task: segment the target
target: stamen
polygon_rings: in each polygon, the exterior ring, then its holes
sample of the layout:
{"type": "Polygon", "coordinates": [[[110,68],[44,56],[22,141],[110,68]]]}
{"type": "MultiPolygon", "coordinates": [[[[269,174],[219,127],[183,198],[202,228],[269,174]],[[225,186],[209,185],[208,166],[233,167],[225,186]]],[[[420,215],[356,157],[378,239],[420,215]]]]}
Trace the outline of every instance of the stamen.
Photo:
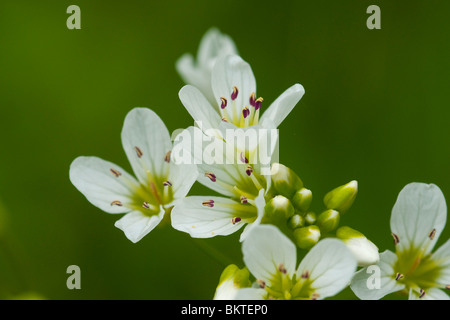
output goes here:
{"type": "Polygon", "coordinates": [[[206,200],[208,201],[203,201],[202,204],[204,206],[210,207],[214,207],[214,200],[206,200]]]}
{"type": "Polygon", "coordinates": [[[171,151],[168,151],[165,156],[164,159],[165,162],[169,163],[170,161],[171,151]]]}
{"type": "Polygon", "coordinates": [[[167,180],[168,181],[163,182],[163,185],[166,186],[170,186],[171,188],[172,184],[171,182],[167,180]]]}
{"type": "Polygon", "coordinates": [[[244,163],[248,164],[249,162],[249,160],[245,157],[243,152],[241,152],[240,155],[240,159],[242,163],[244,163]]]}
{"type": "Polygon", "coordinates": [[[315,293],[312,294],[311,297],[312,300],[316,300],[321,296],[319,294],[315,292],[315,293]]]}
{"type": "Polygon", "coordinates": [[[445,286],[445,289],[450,290],[450,285],[446,285],[448,286],[445,286]]]}
{"type": "Polygon", "coordinates": [[[224,117],[222,117],[222,121],[224,122],[228,122],[228,120],[224,117]]]}
{"type": "Polygon", "coordinates": [[[213,173],[209,172],[205,172],[205,176],[209,178],[212,182],[216,182],[216,177],[213,173]]]}
{"type": "Polygon", "coordinates": [[[278,267],[278,269],[281,273],[286,274],[287,272],[287,271],[283,264],[280,264],[278,267]]]}
{"type": "Polygon", "coordinates": [[[254,107],[257,105],[255,105],[256,97],[255,92],[252,92],[250,96],[249,101],[250,105],[254,107]]]}
{"type": "Polygon", "coordinates": [[[114,175],[117,177],[118,177],[122,174],[120,172],[116,170],[111,168],[110,170],[113,174],[114,175]]]}
{"type": "Polygon", "coordinates": [[[141,149],[139,147],[135,146],[134,148],[137,154],[138,158],[141,158],[143,154],[141,149]]]}
{"type": "Polygon", "coordinates": [[[248,199],[244,196],[242,196],[240,197],[240,201],[243,205],[244,204],[248,203],[248,199]]]}
{"type": "Polygon", "coordinates": [[[116,200],[111,202],[111,206],[115,205],[118,206],[122,206],[122,203],[120,201],[116,200]]]}
{"type": "Polygon", "coordinates": [[[400,241],[398,235],[397,235],[393,233],[391,233],[392,236],[394,240],[394,245],[397,245],[399,242],[400,241]]]}
{"type": "Polygon", "coordinates": [[[224,109],[227,105],[227,99],[223,97],[220,98],[221,102],[221,109],[224,109]]]}
{"type": "Polygon", "coordinates": [[[397,281],[405,277],[404,276],[404,275],[400,273],[396,273],[395,281],[396,280],[397,281]]]}
{"type": "Polygon", "coordinates": [[[245,119],[249,116],[250,112],[249,108],[246,106],[242,109],[242,115],[244,118],[245,119]]]}
{"type": "Polygon", "coordinates": [[[259,284],[260,288],[264,289],[266,285],[265,281],[261,280],[259,280],[259,279],[255,281],[259,284]]]}
{"type": "Polygon", "coordinates": [[[252,166],[248,165],[250,166],[247,166],[246,170],[246,174],[249,176],[251,176],[251,175],[253,171],[253,170],[252,166]]]}
{"type": "Polygon", "coordinates": [[[260,97],[259,98],[255,100],[255,110],[259,110],[261,107],[262,101],[263,103],[263,99],[264,98],[260,97]]]}
{"type": "Polygon", "coordinates": [[[151,207],[151,205],[149,203],[145,202],[144,202],[142,206],[142,207],[146,209],[150,209],[151,207]]]}
{"type": "Polygon", "coordinates": [[[305,279],[309,278],[310,274],[308,270],[306,270],[302,273],[301,278],[305,279]]]}
{"type": "Polygon", "coordinates": [[[420,293],[419,298],[423,298],[425,296],[426,292],[422,289],[420,289],[420,293]]]}
{"type": "Polygon", "coordinates": [[[233,225],[241,221],[242,219],[239,217],[235,217],[231,219],[231,221],[233,225]]]}
{"type": "Polygon", "coordinates": [[[436,233],[436,229],[435,228],[429,233],[428,237],[432,240],[434,239],[436,233]]]}
{"type": "Polygon", "coordinates": [[[233,86],[233,91],[231,95],[231,99],[234,100],[237,98],[239,90],[238,89],[236,86],[233,86]]]}

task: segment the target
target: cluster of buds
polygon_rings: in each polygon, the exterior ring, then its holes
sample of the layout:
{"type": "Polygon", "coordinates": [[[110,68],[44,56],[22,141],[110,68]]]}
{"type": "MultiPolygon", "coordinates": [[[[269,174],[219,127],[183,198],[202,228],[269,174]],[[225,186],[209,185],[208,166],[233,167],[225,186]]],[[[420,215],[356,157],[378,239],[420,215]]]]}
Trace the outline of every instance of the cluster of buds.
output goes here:
{"type": "Polygon", "coordinates": [[[299,248],[309,250],[324,236],[337,237],[343,241],[355,255],[360,266],[372,264],[378,262],[378,248],[358,231],[345,226],[339,227],[340,219],[343,214],[348,211],[354,202],[358,189],[358,183],[354,180],[344,185],[337,187],[326,194],[323,200],[325,208],[319,215],[310,210],[312,199],[312,191],[304,187],[303,182],[293,170],[281,164],[274,164],[272,170],[270,195],[265,208],[264,222],[275,224],[288,233],[299,248]]]}

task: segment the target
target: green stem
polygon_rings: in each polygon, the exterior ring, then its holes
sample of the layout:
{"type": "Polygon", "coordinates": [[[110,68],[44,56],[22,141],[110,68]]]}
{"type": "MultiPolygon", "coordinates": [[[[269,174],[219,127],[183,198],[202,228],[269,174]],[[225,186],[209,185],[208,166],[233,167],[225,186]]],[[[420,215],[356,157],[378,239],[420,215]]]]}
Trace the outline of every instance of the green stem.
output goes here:
{"type": "Polygon", "coordinates": [[[193,240],[194,244],[209,256],[225,268],[227,266],[234,263],[233,262],[229,257],[228,257],[223,254],[218,250],[210,245],[206,243],[204,239],[199,239],[190,237],[192,238],[189,239],[193,240]]]}

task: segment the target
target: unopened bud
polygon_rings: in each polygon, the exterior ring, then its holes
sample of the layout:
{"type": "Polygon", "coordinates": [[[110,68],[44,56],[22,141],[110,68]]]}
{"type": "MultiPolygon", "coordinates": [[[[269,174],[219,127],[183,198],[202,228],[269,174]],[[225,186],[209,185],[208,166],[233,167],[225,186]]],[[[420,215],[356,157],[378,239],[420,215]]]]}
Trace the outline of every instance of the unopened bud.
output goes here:
{"type": "Polygon", "coordinates": [[[357,261],[358,265],[363,267],[376,264],[379,260],[379,252],[377,246],[365,237],[362,233],[347,226],[344,226],[337,229],[336,236],[343,241],[354,255],[357,261]]]}
{"type": "Polygon", "coordinates": [[[327,193],[324,198],[324,203],[327,208],[339,211],[341,213],[343,213],[349,209],[353,203],[356,197],[358,188],[358,184],[356,180],[354,180],[344,185],[339,187],[338,187],[327,193]]]}
{"type": "Polygon", "coordinates": [[[301,189],[297,191],[296,191],[292,199],[292,202],[295,208],[303,212],[306,212],[309,208],[311,204],[312,200],[312,194],[311,190],[304,188],[301,189]]]}
{"type": "Polygon", "coordinates": [[[334,230],[338,227],[340,218],[340,216],[339,212],[335,210],[330,209],[323,212],[318,216],[316,224],[320,229],[323,235],[324,234],[334,230]]]}
{"type": "Polygon", "coordinates": [[[293,216],[288,219],[287,223],[288,227],[292,229],[293,230],[304,226],[305,224],[305,218],[302,216],[298,214],[294,214],[293,216]]]}
{"type": "Polygon", "coordinates": [[[310,225],[315,224],[317,219],[316,218],[316,214],[313,212],[309,212],[304,216],[306,224],[310,225]]]}
{"type": "Polygon", "coordinates": [[[265,207],[265,218],[266,218],[273,222],[285,220],[294,215],[295,210],[289,199],[283,196],[279,195],[274,197],[268,201],[265,207]]]}
{"type": "Polygon", "coordinates": [[[303,188],[303,183],[294,171],[287,167],[283,165],[278,163],[273,163],[271,170],[271,177],[273,186],[278,193],[290,199],[292,198],[296,191],[303,188]]]}
{"type": "Polygon", "coordinates": [[[300,248],[303,249],[309,249],[313,247],[319,240],[321,235],[320,229],[316,226],[315,225],[311,225],[309,226],[304,227],[296,229],[295,229],[293,233],[296,245],[300,248]]]}
{"type": "Polygon", "coordinates": [[[250,287],[251,283],[249,279],[250,274],[247,268],[239,269],[236,265],[232,264],[225,268],[220,277],[219,283],[214,296],[214,300],[233,300],[237,293],[240,288],[250,287]]]}

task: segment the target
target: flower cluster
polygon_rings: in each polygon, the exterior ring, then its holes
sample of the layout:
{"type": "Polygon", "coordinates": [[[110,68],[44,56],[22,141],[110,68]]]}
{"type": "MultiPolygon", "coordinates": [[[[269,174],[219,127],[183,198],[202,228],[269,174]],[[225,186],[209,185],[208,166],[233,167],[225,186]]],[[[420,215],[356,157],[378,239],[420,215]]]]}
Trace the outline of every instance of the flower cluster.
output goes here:
{"type": "Polygon", "coordinates": [[[365,299],[378,299],[391,292],[408,290],[410,298],[449,298],[440,288],[450,288],[450,240],[435,252],[430,253],[445,224],[446,214],[445,199],[437,186],[416,183],[408,185],[400,194],[392,212],[391,227],[397,253],[386,251],[379,255],[378,247],[357,230],[346,225],[340,226],[341,218],[350,210],[358,191],[358,182],[354,180],[330,190],[323,198],[323,210],[312,212],[312,192],[292,169],[280,163],[278,156],[278,127],[305,94],[304,87],[296,82],[265,108],[266,102],[257,94],[255,77],[249,64],[239,56],[236,46],[230,37],[213,28],[203,36],[196,58],[190,54],[183,55],[176,63],[176,69],[186,84],[179,92],[180,101],[194,120],[194,125],[178,132],[172,139],[167,128],[155,112],[144,108],[135,108],[126,115],[121,135],[123,147],[135,176],[113,163],[93,156],[75,158],[70,167],[70,180],[89,202],[110,214],[124,214],[115,224],[131,242],[138,242],[165,219],[177,230],[188,233],[193,239],[226,236],[239,231],[245,266],[228,265],[221,276],[213,299],[322,299],[333,296],[349,286],[358,298],[365,299]],[[194,196],[188,193],[196,181],[211,190],[210,195],[194,196]],[[376,268],[381,271],[375,281],[369,271],[376,268]],[[297,256],[300,252],[303,257],[297,266],[297,256]]]}

